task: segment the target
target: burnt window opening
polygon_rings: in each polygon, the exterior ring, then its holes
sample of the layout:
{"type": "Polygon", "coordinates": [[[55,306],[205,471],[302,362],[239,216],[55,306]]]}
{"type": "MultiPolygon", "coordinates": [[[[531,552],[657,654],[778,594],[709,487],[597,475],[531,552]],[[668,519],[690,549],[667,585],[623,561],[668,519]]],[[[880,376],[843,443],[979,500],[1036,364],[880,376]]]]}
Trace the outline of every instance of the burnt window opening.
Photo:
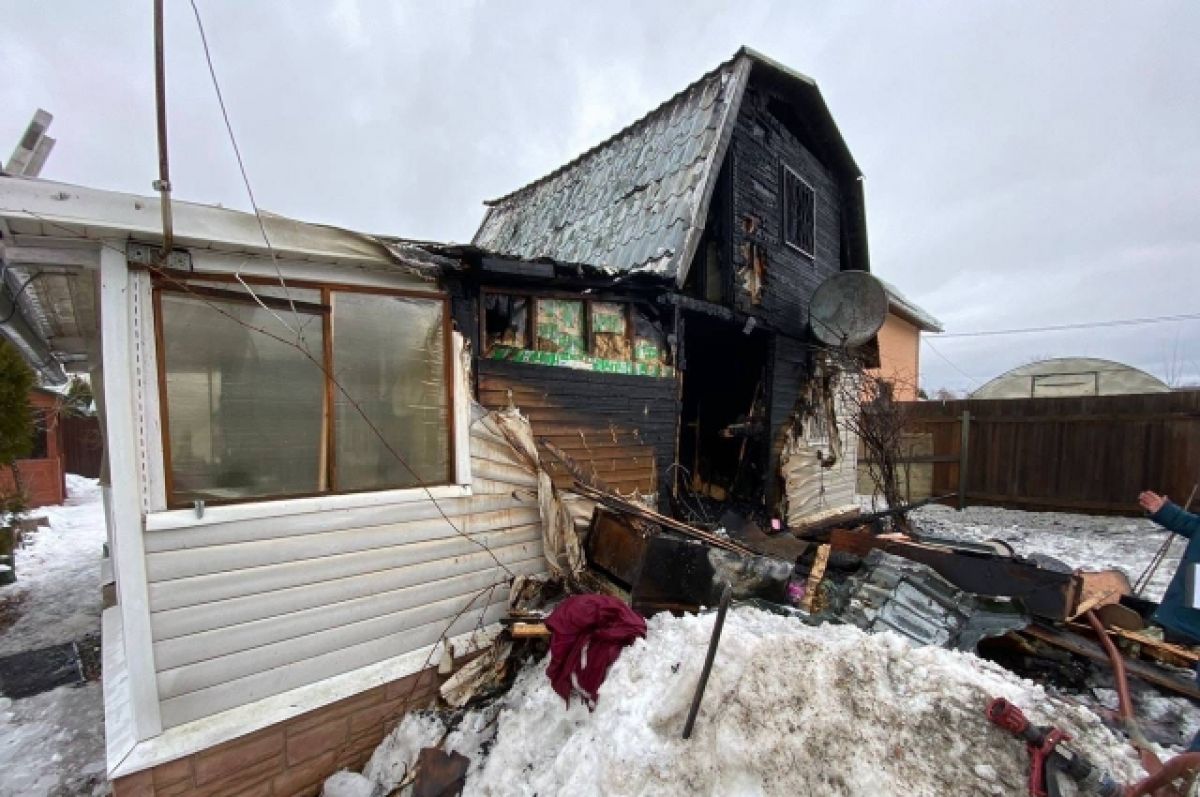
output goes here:
{"type": "Polygon", "coordinates": [[[815,257],[815,191],[795,171],[784,165],[782,178],[783,194],[783,220],[782,225],[785,244],[793,247],[809,257],[815,257]]]}
{"type": "Polygon", "coordinates": [[[504,294],[485,291],[483,301],[484,356],[490,359],[574,367],[607,372],[651,376],[673,376],[673,365],[663,319],[653,306],[624,301],[555,298],[533,295],[504,294]]]}
{"type": "Polygon", "coordinates": [[[591,306],[592,351],[597,358],[621,361],[632,361],[633,347],[629,333],[629,305],[613,302],[594,302],[591,306]]]}
{"type": "Polygon", "coordinates": [[[485,294],[485,353],[490,354],[498,347],[521,349],[530,348],[529,331],[529,301],[528,297],[494,294],[485,294]]]}
{"type": "Polygon", "coordinates": [[[584,302],[576,300],[539,299],[536,304],[536,350],[555,354],[568,358],[580,357],[588,354],[588,344],[585,323],[584,302]]]}

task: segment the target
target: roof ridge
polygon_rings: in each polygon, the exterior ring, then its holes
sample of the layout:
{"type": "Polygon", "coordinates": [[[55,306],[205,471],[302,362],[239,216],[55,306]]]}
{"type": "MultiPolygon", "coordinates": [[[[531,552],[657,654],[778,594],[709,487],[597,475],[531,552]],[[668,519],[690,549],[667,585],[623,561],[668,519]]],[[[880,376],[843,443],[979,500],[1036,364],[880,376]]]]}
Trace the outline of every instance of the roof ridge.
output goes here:
{"type": "Polygon", "coordinates": [[[732,57],[721,63],[668,98],[648,112],[611,135],[550,172],[495,199],[485,200],[483,204],[489,208],[497,206],[553,179],[642,127],[648,122],[667,110],[693,90],[732,66],[742,57],[754,57],[754,53],[744,46],[738,49],[732,57]]]}

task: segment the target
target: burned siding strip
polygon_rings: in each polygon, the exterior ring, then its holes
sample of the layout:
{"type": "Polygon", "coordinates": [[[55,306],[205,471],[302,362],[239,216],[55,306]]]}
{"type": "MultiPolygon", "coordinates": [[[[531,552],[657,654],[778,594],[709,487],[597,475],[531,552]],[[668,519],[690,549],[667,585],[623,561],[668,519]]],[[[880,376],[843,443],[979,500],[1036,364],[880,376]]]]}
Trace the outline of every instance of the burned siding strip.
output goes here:
{"type": "MultiPolygon", "coordinates": [[[[514,404],[530,419],[535,437],[547,439],[566,452],[588,473],[594,472],[616,490],[665,493],[667,469],[672,462],[677,412],[675,379],[622,375],[501,361],[479,361],[479,401],[486,406],[499,408],[514,404]]],[[[569,488],[574,480],[563,466],[546,456],[547,467],[558,487],[569,488]]]]}

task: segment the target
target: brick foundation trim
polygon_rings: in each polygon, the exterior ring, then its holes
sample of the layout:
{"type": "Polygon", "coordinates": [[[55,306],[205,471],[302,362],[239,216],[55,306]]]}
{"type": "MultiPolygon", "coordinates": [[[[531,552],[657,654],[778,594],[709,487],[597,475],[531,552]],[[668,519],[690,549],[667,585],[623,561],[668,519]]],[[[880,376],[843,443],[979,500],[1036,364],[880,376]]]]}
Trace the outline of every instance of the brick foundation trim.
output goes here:
{"type": "Polygon", "coordinates": [[[440,681],[433,667],[202,751],[114,780],[113,797],[160,797],[224,795],[231,797],[282,797],[319,795],[324,779],[341,769],[360,770],[384,737],[409,710],[425,707],[434,700],[440,681]]]}

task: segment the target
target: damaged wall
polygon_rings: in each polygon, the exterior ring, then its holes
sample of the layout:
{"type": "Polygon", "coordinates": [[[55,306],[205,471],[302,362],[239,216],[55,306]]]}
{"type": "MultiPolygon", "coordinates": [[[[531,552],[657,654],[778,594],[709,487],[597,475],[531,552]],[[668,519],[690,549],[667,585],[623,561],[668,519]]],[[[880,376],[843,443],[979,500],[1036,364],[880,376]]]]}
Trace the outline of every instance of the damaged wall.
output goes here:
{"type": "MultiPolygon", "coordinates": [[[[486,543],[514,574],[545,572],[536,475],[490,419],[477,410],[471,428],[472,496],[381,504],[340,511],[311,511],[303,514],[147,531],[145,540],[155,664],[164,726],[169,727],[410,652],[436,641],[468,597],[504,577],[489,554],[461,536],[440,516],[439,506],[463,532],[486,543]]],[[[492,623],[504,613],[508,591],[503,586],[453,623],[452,633],[468,632],[477,622],[492,623]]]]}
{"type": "MultiPolygon", "coordinates": [[[[653,494],[668,483],[665,474],[673,456],[677,408],[677,383],[675,379],[612,374],[500,361],[478,360],[478,394],[481,404],[498,410],[514,403],[530,420],[536,438],[548,438],[591,473],[622,493],[653,494]]],[[[573,483],[569,473],[550,457],[543,457],[543,463],[552,474],[556,487],[567,488],[573,483]]]]}
{"type": "Polygon", "coordinates": [[[835,177],[801,142],[795,131],[776,114],[784,112],[765,90],[752,83],[744,96],[730,147],[732,214],[732,246],[735,310],[759,316],[775,329],[796,337],[807,336],[808,302],[819,284],[841,268],[841,198],[835,177]],[[782,230],[782,166],[787,165],[814,189],[816,204],[815,257],[809,257],[783,242],[782,230]],[[745,286],[760,281],[757,303],[745,286]]]}
{"type": "Polygon", "coordinates": [[[844,419],[856,408],[847,398],[847,390],[834,387],[828,396],[822,395],[822,379],[812,379],[808,386],[810,394],[799,402],[794,426],[785,432],[779,467],[785,489],[786,521],[795,530],[858,509],[856,493],[858,439],[844,419]],[[831,411],[835,419],[833,430],[828,420],[831,411]]]}

